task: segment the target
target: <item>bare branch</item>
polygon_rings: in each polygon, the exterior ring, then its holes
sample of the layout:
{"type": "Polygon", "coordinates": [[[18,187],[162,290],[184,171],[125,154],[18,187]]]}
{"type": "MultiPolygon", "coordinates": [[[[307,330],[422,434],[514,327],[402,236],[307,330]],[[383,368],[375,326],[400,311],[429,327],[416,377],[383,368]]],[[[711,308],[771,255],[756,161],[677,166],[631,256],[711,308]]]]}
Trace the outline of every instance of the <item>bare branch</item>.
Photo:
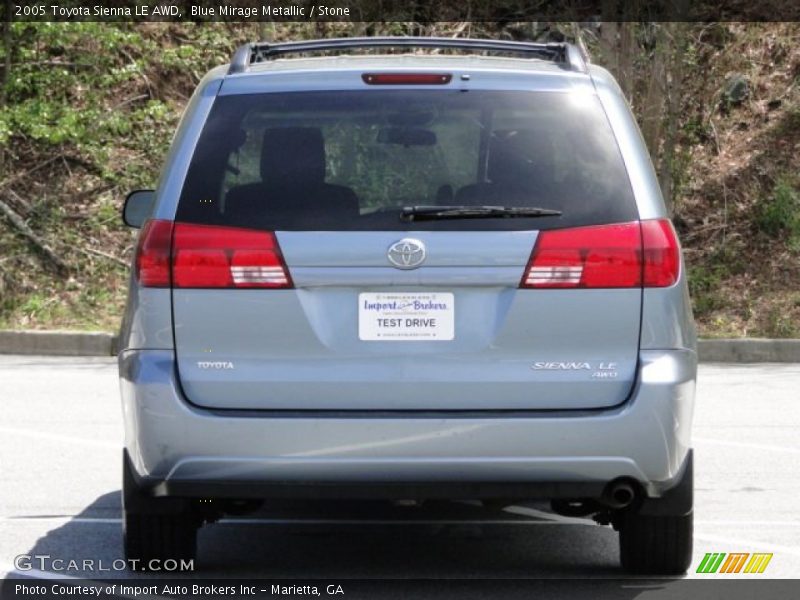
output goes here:
{"type": "Polygon", "coordinates": [[[43,239],[39,237],[9,205],[0,200],[0,212],[4,214],[17,231],[25,237],[35,246],[61,271],[67,271],[70,266],[59,257],[51,250],[43,239]]]}
{"type": "Polygon", "coordinates": [[[2,190],[13,184],[26,178],[33,173],[56,161],[61,159],[61,156],[54,156],[26,171],[19,173],[0,181],[0,190],[2,190]]]}
{"type": "Polygon", "coordinates": [[[15,204],[22,208],[22,212],[26,214],[32,212],[33,208],[30,202],[23,198],[12,189],[8,188],[3,191],[9,199],[14,201],[15,204]]]}
{"type": "Polygon", "coordinates": [[[129,268],[129,263],[113,255],[97,250],[93,248],[88,248],[76,247],[77,250],[83,253],[102,257],[112,261],[126,268],[129,268]]]}

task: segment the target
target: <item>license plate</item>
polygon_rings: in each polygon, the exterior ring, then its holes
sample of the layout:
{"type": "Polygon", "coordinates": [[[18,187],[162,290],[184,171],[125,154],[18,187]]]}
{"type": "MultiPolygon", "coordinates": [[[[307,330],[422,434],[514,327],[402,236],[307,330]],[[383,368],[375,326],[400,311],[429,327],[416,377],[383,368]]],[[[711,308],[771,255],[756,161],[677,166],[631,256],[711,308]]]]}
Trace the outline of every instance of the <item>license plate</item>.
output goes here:
{"type": "Polygon", "coordinates": [[[361,293],[358,298],[359,306],[359,339],[363,341],[445,341],[454,339],[454,295],[450,293],[361,293]]]}

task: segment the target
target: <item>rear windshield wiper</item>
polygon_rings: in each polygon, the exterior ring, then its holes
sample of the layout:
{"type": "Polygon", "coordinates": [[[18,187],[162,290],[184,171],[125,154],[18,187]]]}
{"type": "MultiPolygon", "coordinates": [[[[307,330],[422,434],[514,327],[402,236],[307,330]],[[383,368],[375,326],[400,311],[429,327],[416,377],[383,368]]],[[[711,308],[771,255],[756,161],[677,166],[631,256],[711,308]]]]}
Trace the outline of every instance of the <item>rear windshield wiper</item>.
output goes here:
{"type": "Polygon", "coordinates": [[[558,210],[535,207],[478,206],[411,206],[401,209],[400,219],[406,221],[417,221],[455,219],[507,218],[531,218],[553,216],[559,216],[563,213],[558,210]]]}

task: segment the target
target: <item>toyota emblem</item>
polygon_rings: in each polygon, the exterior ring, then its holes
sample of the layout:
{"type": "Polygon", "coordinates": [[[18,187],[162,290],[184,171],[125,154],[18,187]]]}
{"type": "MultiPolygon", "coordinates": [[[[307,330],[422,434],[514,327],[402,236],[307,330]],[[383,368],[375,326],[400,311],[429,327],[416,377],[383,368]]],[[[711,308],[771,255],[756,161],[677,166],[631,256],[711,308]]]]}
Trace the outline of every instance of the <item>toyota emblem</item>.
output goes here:
{"type": "Polygon", "coordinates": [[[389,248],[387,254],[388,259],[392,265],[400,269],[412,269],[418,267],[425,260],[426,252],[424,244],[418,240],[409,238],[405,238],[392,244],[389,248]]]}

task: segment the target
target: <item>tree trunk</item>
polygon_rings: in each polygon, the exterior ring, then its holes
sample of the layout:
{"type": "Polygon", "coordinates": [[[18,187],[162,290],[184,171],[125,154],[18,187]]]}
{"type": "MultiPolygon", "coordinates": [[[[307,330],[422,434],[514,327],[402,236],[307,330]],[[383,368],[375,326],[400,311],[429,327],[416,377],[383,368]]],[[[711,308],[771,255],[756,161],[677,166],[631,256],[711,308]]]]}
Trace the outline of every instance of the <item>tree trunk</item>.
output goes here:
{"type": "Polygon", "coordinates": [[[687,36],[687,29],[686,24],[677,22],[663,24],[667,44],[666,65],[664,80],[665,93],[664,97],[663,138],[658,173],[663,196],[669,212],[671,213],[675,202],[676,156],[677,139],[679,131],[680,109],[682,97],[683,61],[687,36]]]}
{"type": "Polygon", "coordinates": [[[666,93],[666,64],[669,53],[669,44],[666,29],[667,24],[663,23],[656,25],[655,43],[645,81],[646,86],[644,94],[639,106],[639,119],[643,137],[653,159],[654,163],[658,164],[658,159],[661,147],[661,141],[663,121],[664,98],[666,93]]]}
{"type": "Polygon", "coordinates": [[[12,61],[11,21],[12,15],[12,4],[11,0],[5,0],[4,5],[3,32],[3,39],[4,61],[2,77],[0,80],[0,108],[6,105],[6,86],[9,78],[12,61]]]}
{"type": "MultiPolygon", "coordinates": [[[[11,19],[12,15],[12,4],[11,0],[5,0],[4,4],[3,27],[3,47],[4,61],[2,75],[0,78],[0,111],[6,106],[6,91],[7,83],[9,79],[12,61],[11,19]]],[[[5,149],[0,146],[0,173],[5,173],[5,149]]]]}

